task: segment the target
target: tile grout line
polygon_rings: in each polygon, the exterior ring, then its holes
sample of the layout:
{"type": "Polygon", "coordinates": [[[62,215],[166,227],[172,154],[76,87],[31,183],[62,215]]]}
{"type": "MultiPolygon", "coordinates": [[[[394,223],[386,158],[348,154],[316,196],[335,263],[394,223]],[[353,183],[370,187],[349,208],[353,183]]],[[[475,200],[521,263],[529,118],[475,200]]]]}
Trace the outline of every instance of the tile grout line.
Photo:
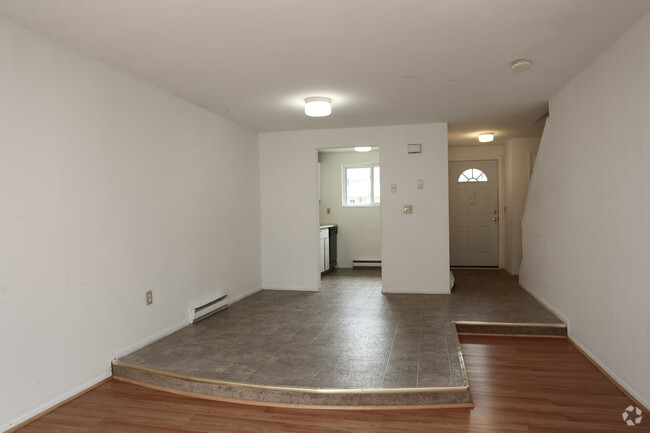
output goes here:
{"type": "MultiPolygon", "coordinates": [[[[338,341],[334,348],[330,353],[325,363],[332,357],[341,343],[349,334],[349,329],[346,329],[346,331],[342,338],[338,341]]],[[[336,317],[340,317],[339,314],[339,310],[337,310],[337,314],[333,315],[327,323],[323,328],[317,337],[310,343],[309,347],[313,346],[313,342],[323,333],[325,329],[336,317]]],[[[358,287],[351,296],[348,296],[345,302],[347,304],[350,300],[354,298],[360,289],[360,287],[358,287]]],[[[324,364],[318,370],[314,378],[311,383],[313,383],[320,374],[324,369],[324,364]]],[[[352,371],[345,379],[344,384],[348,382],[352,373],[352,371]]],[[[341,363],[340,359],[336,364],[337,368],[341,363]]],[[[342,295],[338,294],[335,299],[342,295]]]]}
{"type": "MultiPolygon", "coordinates": [[[[345,382],[346,386],[349,384],[351,379],[356,371],[358,371],[358,367],[354,367],[350,372],[350,374],[348,374],[345,382]]],[[[356,358],[357,362],[361,358],[365,348],[369,345],[367,340],[359,352],[359,354],[356,358]]],[[[369,301],[376,288],[371,291],[370,295],[367,296],[365,301],[361,309],[364,309],[367,304],[369,301]]],[[[355,295],[363,288],[362,284],[357,291],[356,290],[355,295]]]]}
{"type": "MultiPolygon", "coordinates": [[[[452,324],[452,321],[448,321],[448,319],[447,314],[443,311],[442,310],[443,318],[443,323],[446,324],[444,329],[445,343],[445,351],[447,355],[448,367],[448,369],[450,381],[453,381],[453,375],[449,350],[449,343],[448,338],[447,331],[446,327],[450,326],[454,327],[456,326],[452,324]]],[[[455,328],[454,331],[455,333],[455,328]]]]}
{"type": "MultiPolygon", "coordinates": [[[[386,365],[384,368],[384,373],[382,377],[382,387],[383,385],[385,380],[386,374],[393,350],[397,336],[397,332],[399,328],[400,322],[399,318],[397,324],[398,325],[396,325],[391,346],[391,348],[388,355],[386,365]]],[[[400,308],[400,319],[402,314],[400,308]]]]}
{"type": "Polygon", "coordinates": [[[420,367],[421,356],[422,338],[422,315],[423,311],[421,310],[420,309],[419,320],[419,325],[418,346],[418,358],[416,376],[416,387],[420,386],[419,385],[420,367]]]}
{"type": "MultiPolygon", "coordinates": [[[[363,310],[372,298],[377,289],[381,289],[381,283],[378,284],[374,283],[373,286],[374,286],[370,292],[366,297],[366,299],[361,309],[363,310]]],[[[347,375],[346,382],[346,387],[350,382],[351,378],[353,377],[356,372],[360,371],[359,367],[355,366],[351,371],[349,375],[347,375]]],[[[357,360],[361,359],[363,353],[370,343],[367,339],[361,348],[359,355],[356,359],[357,360]]],[[[364,284],[358,289],[361,290],[364,286],[364,284]]],[[[383,374],[382,376],[382,382],[383,380],[383,374]]],[[[386,367],[384,365],[384,370],[386,367]]],[[[365,286],[368,286],[367,283],[365,286]]]]}

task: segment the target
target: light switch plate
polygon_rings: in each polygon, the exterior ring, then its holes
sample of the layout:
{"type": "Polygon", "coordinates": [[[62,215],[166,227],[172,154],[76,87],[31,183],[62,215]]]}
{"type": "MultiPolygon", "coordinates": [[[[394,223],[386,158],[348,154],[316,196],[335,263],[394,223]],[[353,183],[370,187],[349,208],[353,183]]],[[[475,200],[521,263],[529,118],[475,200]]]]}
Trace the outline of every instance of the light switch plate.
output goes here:
{"type": "Polygon", "coordinates": [[[391,184],[391,188],[390,189],[391,193],[396,193],[397,191],[397,184],[391,184]]]}
{"type": "Polygon", "coordinates": [[[407,150],[409,154],[414,154],[421,153],[421,144],[417,143],[413,144],[408,144],[407,146],[407,150]]]}

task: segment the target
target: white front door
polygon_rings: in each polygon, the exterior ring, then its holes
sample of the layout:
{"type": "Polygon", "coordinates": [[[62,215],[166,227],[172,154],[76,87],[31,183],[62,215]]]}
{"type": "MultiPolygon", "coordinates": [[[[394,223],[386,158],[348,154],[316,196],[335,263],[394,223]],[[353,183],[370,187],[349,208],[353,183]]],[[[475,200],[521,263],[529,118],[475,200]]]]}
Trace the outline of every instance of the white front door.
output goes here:
{"type": "Polygon", "coordinates": [[[458,267],[499,267],[499,238],[498,229],[499,225],[498,186],[498,165],[495,159],[485,161],[469,161],[449,162],[450,232],[450,265],[458,267]]]}

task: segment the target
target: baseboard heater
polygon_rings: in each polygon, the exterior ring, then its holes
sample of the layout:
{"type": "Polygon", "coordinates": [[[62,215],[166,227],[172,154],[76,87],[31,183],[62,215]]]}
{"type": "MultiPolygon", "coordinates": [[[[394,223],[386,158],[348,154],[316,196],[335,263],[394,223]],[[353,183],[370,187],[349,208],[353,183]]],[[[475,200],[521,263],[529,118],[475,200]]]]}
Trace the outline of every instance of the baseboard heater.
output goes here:
{"type": "Polygon", "coordinates": [[[353,268],[360,267],[382,267],[381,260],[353,260],[352,265],[353,263],[353,268]]]}
{"type": "Polygon", "coordinates": [[[228,295],[224,295],[214,300],[202,305],[195,308],[191,308],[189,314],[190,323],[195,323],[210,316],[211,315],[228,307],[228,295]]]}

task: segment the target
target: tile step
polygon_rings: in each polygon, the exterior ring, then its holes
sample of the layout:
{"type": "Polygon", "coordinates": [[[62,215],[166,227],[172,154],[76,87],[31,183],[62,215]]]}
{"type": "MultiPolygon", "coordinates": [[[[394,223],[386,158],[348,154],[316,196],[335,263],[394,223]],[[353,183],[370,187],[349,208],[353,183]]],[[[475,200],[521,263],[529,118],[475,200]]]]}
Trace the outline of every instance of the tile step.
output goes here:
{"type": "Polygon", "coordinates": [[[194,377],[115,360],[112,365],[114,378],[158,389],[204,398],[241,403],[286,407],[304,407],[326,409],[392,409],[448,407],[473,407],[468,386],[403,388],[367,388],[360,389],[338,388],[321,388],[278,386],[226,381],[217,379],[194,377]]]}
{"type": "Polygon", "coordinates": [[[477,335],[531,336],[550,337],[567,337],[567,326],[563,323],[512,323],[490,322],[468,321],[454,321],[456,332],[460,335],[470,334],[477,335]]]}

